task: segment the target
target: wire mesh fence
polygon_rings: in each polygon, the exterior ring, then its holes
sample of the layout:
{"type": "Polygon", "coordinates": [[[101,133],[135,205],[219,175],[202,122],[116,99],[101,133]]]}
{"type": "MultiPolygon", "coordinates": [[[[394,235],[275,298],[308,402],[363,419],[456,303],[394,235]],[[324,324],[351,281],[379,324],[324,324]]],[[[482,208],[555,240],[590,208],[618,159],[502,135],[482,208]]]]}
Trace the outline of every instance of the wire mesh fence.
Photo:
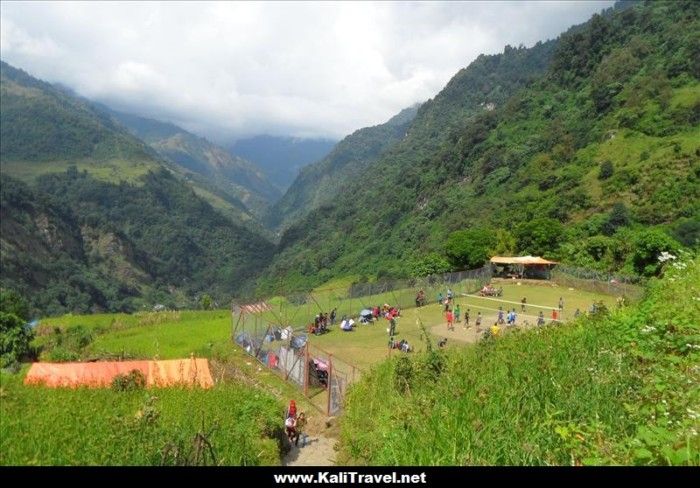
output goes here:
{"type": "Polygon", "coordinates": [[[558,265],[552,272],[552,281],[560,285],[593,292],[607,294],[625,298],[629,300],[638,300],[642,297],[644,289],[640,277],[615,274],[563,265],[558,265]]]}
{"type": "MultiPolygon", "coordinates": [[[[482,268],[410,279],[365,283],[355,283],[342,287],[294,293],[284,297],[275,297],[276,303],[258,301],[255,306],[237,305],[232,306],[232,340],[262,364],[287,381],[297,386],[319,410],[333,416],[340,412],[349,386],[361,377],[361,369],[346,359],[334,356],[308,341],[312,334],[321,334],[331,327],[341,326],[351,320],[357,321],[377,319],[377,314],[392,308],[401,309],[435,304],[448,298],[474,295],[493,279],[493,268],[489,265],[482,268]]],[[[613,275],[559,265],[552,274],[552,281],[562,286],[636,299],[642,295],[642,289],[637,278],[613,275]]],[[[486,314],[499,312],[492,305],[487,303],[479,306],[472,305],[486,314]]],[[[500,309],[508,309],[520,303],[502,301],[500,309]]],[[[530,317],[535,322],[538,318],[536,314],[530,317]]],[[[558,321],[561,317],[553,316],[551,320],[558,321]]]]}

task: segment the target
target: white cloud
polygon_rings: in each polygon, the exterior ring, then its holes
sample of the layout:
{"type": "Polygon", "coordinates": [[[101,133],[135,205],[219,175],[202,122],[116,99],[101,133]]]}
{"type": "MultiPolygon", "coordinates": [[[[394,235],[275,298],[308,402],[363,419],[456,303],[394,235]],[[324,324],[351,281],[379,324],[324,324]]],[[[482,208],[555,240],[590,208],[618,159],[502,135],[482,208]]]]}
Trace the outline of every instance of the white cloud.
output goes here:
{"type": "Polygon", "coordinates": [[[466,66],[481,53],[502,52],[504,45],[530,44],[553,37],[573,24],[585,21],[591,14],[613,4],[609,1],[561,2],[412,2],[308,3],[270,2],[158,3],[2,2],[0,54],[4,60],[48,81],[66,84],[81,94],[142,115],[169,120],[219,140],[254,133],[341,137],[361,127],[381,123],[407,106],[434,96],[459,69],[466,66]]]}

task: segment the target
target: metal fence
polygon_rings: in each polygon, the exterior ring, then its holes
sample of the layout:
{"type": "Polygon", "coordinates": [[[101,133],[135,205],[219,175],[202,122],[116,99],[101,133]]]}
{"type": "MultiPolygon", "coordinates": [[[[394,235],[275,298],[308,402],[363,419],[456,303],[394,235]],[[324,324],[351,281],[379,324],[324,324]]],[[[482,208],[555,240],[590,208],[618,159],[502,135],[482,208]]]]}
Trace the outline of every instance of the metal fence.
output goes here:
{"type": "MultiPolygon", "coordinates": [[[[449,288],[455,296],[475,293],[493,278],[492,266],[488,265],[478,269],[435,275],[419,278],[368,283],[355,283],[349,286],[296,293],[281,298],[278,305],[258,301],[254,307],[234,304],[232,308],[232,340],[262,364],[282,378],[298,387],[317,408],[328,415],[336,415],[342,410],[345,396],[350,385],[361,377],[362,370],[349,361],[336,357],[309,342],[308,320],[318,313],[335,311],[336,325],[345,317],[356,318],[363,309],[381,308],[385,303],[398,308],[407,308],[424,305],[417,300],[418,291],[424,291],[425,304],[437,302],[439,296],[449,288]]],[[[552,272],[552,280],[560,285],[635,299],[641,298],[643,291],[638,278],[614,275],[560,265],[552,272]]]]}
{"type": "Polygon", "coordinates": [[[639,276],[628,276],[562,265],[557,265],[553,270],[551,280],[560,285],[588,291],[623,297],[629,300],[640,300],[644,292],[642,280],[639,276]]]}
{"type": "Polygon", "coordinates": [[[232,312],[232,340],[263,365],[283,379],[298,387],[316,408],[330,416],[336,415],[341,411],[349,384],[360,378],[361,370],[354,364],[336,357],[322,349],[309,343],[307,334],[302,330],[295,330],[289,325],[285,326],[278,320],[269,320],[259,314],[251,314],[241,310],[241,307],[233,307],[232,312]]]}

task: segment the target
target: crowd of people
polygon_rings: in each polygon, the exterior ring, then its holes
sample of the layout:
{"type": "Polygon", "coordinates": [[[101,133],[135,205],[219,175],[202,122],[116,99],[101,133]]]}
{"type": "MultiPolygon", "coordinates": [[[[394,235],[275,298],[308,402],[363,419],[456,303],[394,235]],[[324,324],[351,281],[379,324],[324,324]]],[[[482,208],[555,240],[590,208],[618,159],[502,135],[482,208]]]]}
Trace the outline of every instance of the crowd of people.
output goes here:
{"type": "Polygon", "coordinates": [[[322,312],[316,315],[312,323],[308,324],[307,330],[308,332],[316,335],[320,335],[329,331],[330,330],[330,326],[335,324],[337,311],[335,307],[329,314],[328,312],[324,313],[322,312]]]}

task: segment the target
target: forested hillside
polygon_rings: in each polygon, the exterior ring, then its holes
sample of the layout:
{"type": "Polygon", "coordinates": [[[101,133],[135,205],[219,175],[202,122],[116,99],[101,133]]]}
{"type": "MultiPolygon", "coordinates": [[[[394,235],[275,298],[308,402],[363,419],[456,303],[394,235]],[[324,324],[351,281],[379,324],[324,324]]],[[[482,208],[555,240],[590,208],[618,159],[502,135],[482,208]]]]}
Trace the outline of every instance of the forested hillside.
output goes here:
{"type": "Polygon", "coordinates": [[[325,203],[333,200],[346,189],[348,183],[359,179],[371,186],[374,175],[363,171],[380,156],[382,152],[405,136],[408,127],[416,114],[418,106],[403,110],[384,124],[361,129],[350,135],[337,144],[330,154],[323,159],[302,169],[300,173],[282,199],[271,208],[266,219],[269,227],[276,228],[301,217],[325,203]]]}
{"type": "Polygon", "coordinates": [[[259,285],[261,290],[272,290],[282,277],[287,287],[306,287],[345,273],[384,277],[470,266],[482,261],[490,251],[539,254],[592,268],[654,274],[653,252],[697,243],[700,193],[700,159],[699,8],[697,2],[653,2],[642,4],[621,4],[562,35],[559,39],[526,49],[506,47],[502,55],[482,56],[457,74],[435,98],[423,104],[404,138],[368,167],[372,181],[346,181],[344,191],[291,226],[282,237],[278,255],[259,285]]]}
{"type": "Polygon", "coordinates": [[[197,298],[206,293],[220,300],[228,300],[232,294],[241,293],[267,262],[273,250],[273,245],[260,235],[230,220],[198,196],[182,177],[171,172],[153,150],[92,104],[2,63],[1,148],[2,186],[0,247],[1,285],[18,291],[30,301],[33,308],[43,313],[78,312],[101,310],[133,310],[159,303],[195,307],[197,298]]]}
{"type": "Polygon", "coordinates": [[[254,215],[260,219],[264,211],[281,196],[280,191],[270,182],[262,171],[246,160],[232,155],[224,149],[175,125],[135,115],[110,110],[110,114],[131,131],[134,135],[147,143],[161,156],[171,162],[186,174],[188,178],[210,190],[233,205],[240,201],[254,215]]]}

